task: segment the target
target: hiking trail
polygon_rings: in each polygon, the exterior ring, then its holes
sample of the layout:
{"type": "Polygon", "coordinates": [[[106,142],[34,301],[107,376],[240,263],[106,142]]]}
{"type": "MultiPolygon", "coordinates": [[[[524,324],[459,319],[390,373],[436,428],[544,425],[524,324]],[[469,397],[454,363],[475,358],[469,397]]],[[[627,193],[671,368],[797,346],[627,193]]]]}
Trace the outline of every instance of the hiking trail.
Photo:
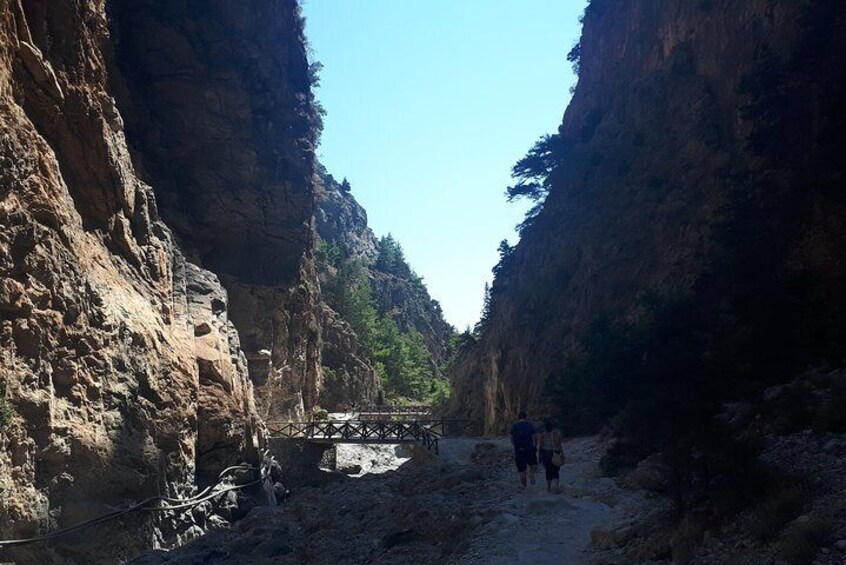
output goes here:
{"type": "MultiPolygon", "coordinates": [[[[338,454],[338,466],[361,465],[361,471],[353,477],[323,472],[312,485],[295,489],[290,499],[278,509],[259,507],[229,529],[214,531],[171,553],[154,552],[137,561],[144,564],[231,563],[311,563],[446,564],[465,565],[497,563],[568,564],[593,563],[601,556],[590,548],[592,532],[601,541],[623,534],[634,519],[659,501],[645,498],[643,493],[622,488],[609,478],[600,476],[598,462],[608,445],[597,437],[571,439],[563,444],[568,461],[561,471],[562,494],[548,493],[541,467],[535,485],[521,490],[513,462],[513,452],[508,438],[455,438],[442,439],[440,456],[418,447],[379,445],[346,445],[338,454]]],[[[603,552],[601,563],[616,557],[603,552]]]]}

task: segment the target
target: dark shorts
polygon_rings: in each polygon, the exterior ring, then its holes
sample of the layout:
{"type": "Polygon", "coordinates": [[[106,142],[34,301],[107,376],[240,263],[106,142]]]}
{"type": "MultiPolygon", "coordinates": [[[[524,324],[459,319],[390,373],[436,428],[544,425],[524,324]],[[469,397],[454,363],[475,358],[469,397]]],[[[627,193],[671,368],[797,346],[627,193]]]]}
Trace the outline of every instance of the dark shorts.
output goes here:
{"type": "Polygon", "coordinates": [[[536,453],[534,447],[515,447],[515,461],[518,472],[525,472],[529,465],[533,466],[538,464],[536,453]]]}
{"type": "Polygon", "coordinates": [[[560,478],[560,467],[553,465],[551,461],[553,455],[553,451],[541,449],[540,453],[542,462],[545,468],[546,480],[548,481],[555,480],[560,478]]]}

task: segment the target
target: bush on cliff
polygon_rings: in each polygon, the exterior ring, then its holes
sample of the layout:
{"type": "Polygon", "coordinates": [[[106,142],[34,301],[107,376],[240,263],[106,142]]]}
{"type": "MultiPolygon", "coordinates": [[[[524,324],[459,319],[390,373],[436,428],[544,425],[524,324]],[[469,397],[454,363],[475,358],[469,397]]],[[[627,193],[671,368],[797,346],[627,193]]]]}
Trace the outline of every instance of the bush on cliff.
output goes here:
{"type": "Polygon", "coordinates": [[[388,235],[380,238],[377,244],[378,255],[374,267],[377,270],[407,281],[414,287],[420,289],[425,289],[422,278],[414,271],[408,263],[401,245],[390,233],[388,235]]]}
{"type": "Polygon", "coordinates": [[[526,155],[517,162],[512,168],[511,177],[517,181],[506,189],[506,196],[509,203],[519,199],[527,199],[535,203],[533,207],[527,212],[523,221],[517,227],[520,232],[530,225],[541,211],[552,184],[553,172],[562,165],[568,153],[569,142],[558,134],[551,134],[540,137],[526,155]]]}
{"type": "Polygon", "coordinates": [[[638,319],[632,320],[611,313],[598,317],[581,339],[579,350],[570,355],[564,373],[550,375],[547,385],[567,431],[574,433],[595,431],[612,417],[625,411],[630,415],[626,420],[638,425],[627,430],[633,439],[648,438],[658,444],[666,440],[674,427],[684,428],[710,413],[721,379],[715,367],[722,361],[714,356],[720,337],[710,329],[718,324],[713,319],[717,315],[684,296],[660,298],[654,295],[644,295],[640,300],[638,319]]]}

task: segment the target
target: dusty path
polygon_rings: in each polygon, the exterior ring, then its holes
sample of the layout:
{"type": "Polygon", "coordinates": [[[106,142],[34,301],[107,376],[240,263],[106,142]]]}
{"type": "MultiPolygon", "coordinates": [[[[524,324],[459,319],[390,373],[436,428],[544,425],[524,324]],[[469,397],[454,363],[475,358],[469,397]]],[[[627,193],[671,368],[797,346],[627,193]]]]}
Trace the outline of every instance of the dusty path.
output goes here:
{"type": "MultiPolygon", "coordinates": [[[[561,469],[562,494],[558,495],[547,493],[543,469],[539,468],[536,485],[529,487],[524,491],[517,486],[516,471],[509,465],[501,467],[494,478],[504,495],[498,501],[483,500],[476,504],[487,505],[487,513],[496,513],[496,518],[475,532],[466,550],[450,559],[449,563],[462,564],[491,563],[574,564],[591,562],[589,546],[593,529],[609,530],[624,526],[646,501],[635,494],[621,489],[610,479],[599,477],[598,462],[605,450],[596,438],[582,438],[568,441],[564,445],[568,463],[561,469]]],[[[448,439],[441,451],[444,457],[471,465],[472,459],[467,453],[470,442],[460,439],[451,444],[448,439]]],[[[482,442],[495,445],[496,451],[510,455],[510,443],[504,438],[482,442]]]]}
{"type": "Polygon", "coordinates": [[[138,561],[144,564],[231,563],[316,564],[363,563],[408,565],[508,563],[557,564],[608,563],[607,555],[593,554],[589,549],[592,531],[624,528],[649,502],[636,493],[619,488],[611,479],[599,477],[598,463],[605,446],[596,438],[575,439],[564,443],[568,462],[562,470],[562,495],[548,494],[542,473],[535,486],[521,490],[513,463],[511,446],[506,438],[452,438],[443,440],[439,457],[419,448],[409,460],[409,451],[391,446],[359,446],[346,450],[347,463],[356,459],[368,473],[355,477],[326,474],[323,484],[300,488],[281,509],[257,508],[230,529],[213,532],[172,553],[156,552],[138,561]]]}

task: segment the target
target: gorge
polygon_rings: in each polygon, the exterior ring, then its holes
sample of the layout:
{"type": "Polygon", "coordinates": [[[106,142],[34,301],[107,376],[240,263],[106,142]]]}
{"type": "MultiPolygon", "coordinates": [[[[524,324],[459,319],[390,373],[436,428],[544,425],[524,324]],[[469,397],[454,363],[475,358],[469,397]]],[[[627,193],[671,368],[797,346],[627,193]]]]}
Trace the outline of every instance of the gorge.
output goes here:
{"type": "Polygon", "coordinates": [[[272,422],[316,418],[374,403],[435,403],[439,416],[468,421],[474,437],[443,440],[443,456],[413,448],[389,473],[353,479],[317,472],[278,514],[264,492],[234,493],[193,511],[127,514],[77,535],[0,550],[0,563],[207,562],[513,562],[522,559],[503,539],[530,529],[534,516],[570,530],[552,553],[539,546],[534,563],[842,563],[846,544],[846,350],[844,151],[846,147],[846,5],[837,1],[591,0],[584,11],[582,38],[567,58],[578,67],[579,80],[556,134],[544,137],[516,167],[511,195],[536,201],[515,245],[502,247],[486,311],[476,330],[458,336],[392,236],[375,237],[348,181],[338,181],[315,156],[324,115],[313,90],[319,68],[310,58],[298,1],[100,0],[4,0],[0,13],[0,540],[27,538],[66,528],[155,496],[182,501],[203,492],[233,466],[261,464],[272,422]],[[521,409],[557,420],[574,461],[564,467],[565,498],[534,499],[511,491],[509,445],[501,437],[521,409]]]}

